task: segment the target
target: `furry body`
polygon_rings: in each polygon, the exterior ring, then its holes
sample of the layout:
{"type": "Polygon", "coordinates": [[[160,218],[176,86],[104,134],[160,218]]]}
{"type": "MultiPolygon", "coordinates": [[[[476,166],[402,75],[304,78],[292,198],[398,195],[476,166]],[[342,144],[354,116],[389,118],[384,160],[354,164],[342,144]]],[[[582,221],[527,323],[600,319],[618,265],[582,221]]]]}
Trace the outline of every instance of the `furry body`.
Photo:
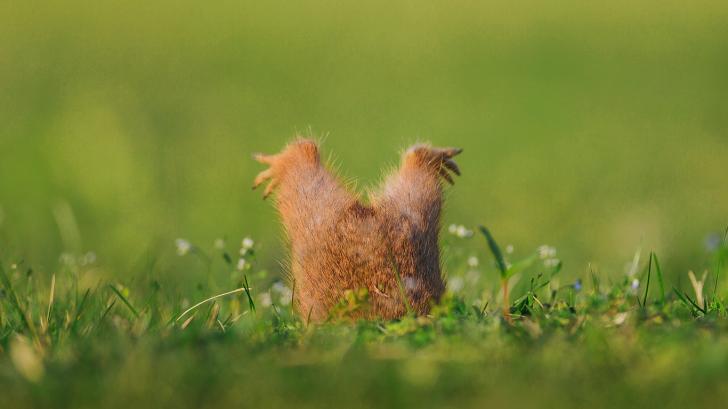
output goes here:
{"type": "Polygon", "coordinates": [[[400,169],[387,178],[381,191],[371,197],[371,205],[364,205],[333,176],[321,162],[318,146],[312,140],[298,139],[276,155],[256,155],[256,160],[271,166],[256,177],[254,188],[270,178],[271,182],[266,188],[265,197],[277,189],[276,202],[291,248],[291,268],[295,289],[294,303],[301,315],[319,321],[326,319],[330,310],[343,298],[345,290],[367,288],[369,295],[369,308],[355,313],[357,317],[390,319],[403,316],[409,308],[419,314],[426,314],[433,302],[439,299],[445,288],[441,275],[438,240],[442,202],[442,178],[452,183],[449,171],[459,174],[459,170],[451,158],[460,153],[460,149],[438,149],[425,145],[416,145],[405,152],[400,169]],[[402,289],[407,300],[402,299],[402,289]]]}

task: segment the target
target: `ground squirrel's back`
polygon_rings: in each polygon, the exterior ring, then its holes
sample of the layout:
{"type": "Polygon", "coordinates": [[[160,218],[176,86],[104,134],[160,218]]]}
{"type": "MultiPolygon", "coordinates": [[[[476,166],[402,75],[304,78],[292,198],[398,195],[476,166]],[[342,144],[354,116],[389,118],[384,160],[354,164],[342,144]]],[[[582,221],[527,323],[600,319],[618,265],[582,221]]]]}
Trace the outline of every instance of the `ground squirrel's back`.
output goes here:
{"type": "Polygon", "coordinates": [[[343,187],[321,162],[318,147],[312,140],[298,139],[277,155],[256,155],[256,160],[271,166],[256,177],[254,187],[270,179],[265,192],[266,197],[277,188],[276,201],[291,247],[291,268],[295,289],[295,304],[300,314],[319,321],[327,318],[330,310],[341,300],[346,290],[366,288],[369,294],[369,307],[353,313],[357,317],[390,319],[403,316],[409,308],[420,314],[428,313],[431,303],[438,300],[445,288],[441,277],[438,240],[442,202],[442,179],[452,182],[449,171],[459,175],[459,170],[452,158],[461,151],[453,148],[440,149],[418,144],[405,152],[400,169],[388,178],[380,192],[371,197],[371,205],[364,205],[350,192],[343,187]],[[402,299],[400,282],[407,300],[402,299]]]}

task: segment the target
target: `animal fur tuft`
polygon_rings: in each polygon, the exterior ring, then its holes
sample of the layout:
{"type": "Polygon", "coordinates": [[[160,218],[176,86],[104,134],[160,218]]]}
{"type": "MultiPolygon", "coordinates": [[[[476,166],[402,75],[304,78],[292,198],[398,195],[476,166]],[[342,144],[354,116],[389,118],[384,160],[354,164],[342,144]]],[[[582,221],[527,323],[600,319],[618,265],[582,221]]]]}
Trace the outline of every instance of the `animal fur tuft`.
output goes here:
{"type": "Polygon", "coordinates": [[[348,290],[367,289],[369,294],[369,308],[361,310],[358,317],[391,319],[403,316],[410,309],[419,314],[427,314],[433,302],[439,300],[445,288],[441,273],[438,239],[443,198],[442,180],[452,183],[451,172],[459,175],[460,171],[453,159],[462,150],[453,148],[435,148],[427,144],[414,145],[403,153],[400,167],[386,178],[381,190],[370,194],[370,205],[365,205],[332,174],[321,160],[318,143],[299,137],[275,155],[255,155],[256,160],[270,166],[255,178],[254,188],[270,180],[263,197],[276,191],[276,202],[291,250],[290,269],[296,287],[294,303],[299,313],[316,321],[324,320],[348,290]],[[402,299],[400,284],[404,289],[406,300],[402,299]]]}

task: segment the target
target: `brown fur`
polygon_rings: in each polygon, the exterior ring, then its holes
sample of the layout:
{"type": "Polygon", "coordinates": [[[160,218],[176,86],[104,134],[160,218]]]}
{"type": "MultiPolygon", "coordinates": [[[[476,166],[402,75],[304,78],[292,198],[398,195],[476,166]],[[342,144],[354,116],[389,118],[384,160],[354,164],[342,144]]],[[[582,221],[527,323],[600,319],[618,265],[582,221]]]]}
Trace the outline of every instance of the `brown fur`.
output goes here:
{"type": "Polygon", "coordinates": [[[369,293],[369,308],[356,313],[358,317],[391,319],[406,315],[406,301],[417,314],[427,314],[432,303],[440,299],[445,287],[441,276],[438,239],[442,201],[441,178],[453,183],[448,170],[460,175],[452,158],[462,150],[452,148],[438,149],[425,144],[413,146],[404,153],[400,169],[387,178],[381,191],[372,195],[370,205],[363,205],[355,195],[343,187],[321,162],[318,146],[312,140],[298,139],[276,155],[256,155],[257,161],[271,166],[256,177],[254,188],[270,178],[265,197],[278,188],[276,203],[291,246],[291,268],[295,289],[295,304],[300,314],[317,321],[326,319],[330,311],[342,298],[346,290],[366,288],[369,293]],[[407,300],[403,300],[398,282],[402,283],[407,300]],[[401,282],[396,279],[399,271],[401,282]]]}

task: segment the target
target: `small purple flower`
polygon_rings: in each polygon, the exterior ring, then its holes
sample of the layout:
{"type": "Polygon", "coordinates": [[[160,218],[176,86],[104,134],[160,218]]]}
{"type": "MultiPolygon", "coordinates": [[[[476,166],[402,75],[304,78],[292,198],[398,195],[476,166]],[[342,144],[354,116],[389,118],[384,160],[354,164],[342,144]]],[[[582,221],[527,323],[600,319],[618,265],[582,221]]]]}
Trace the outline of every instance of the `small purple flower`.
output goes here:
{"type": "Polygon", "coordinates": [[[721,236],[718,234],[714,233],[705,238],[705,244],[706,248],[709,252],[713,252],[715,251],[720,247],[722,240],[721,236]]]}
{"type": "Polygon", "coordinates": [[[582,283],[581,279],[578,279],[574,282],[573,286],[574,290],[578,292],[582,289],[582,283]]]}

